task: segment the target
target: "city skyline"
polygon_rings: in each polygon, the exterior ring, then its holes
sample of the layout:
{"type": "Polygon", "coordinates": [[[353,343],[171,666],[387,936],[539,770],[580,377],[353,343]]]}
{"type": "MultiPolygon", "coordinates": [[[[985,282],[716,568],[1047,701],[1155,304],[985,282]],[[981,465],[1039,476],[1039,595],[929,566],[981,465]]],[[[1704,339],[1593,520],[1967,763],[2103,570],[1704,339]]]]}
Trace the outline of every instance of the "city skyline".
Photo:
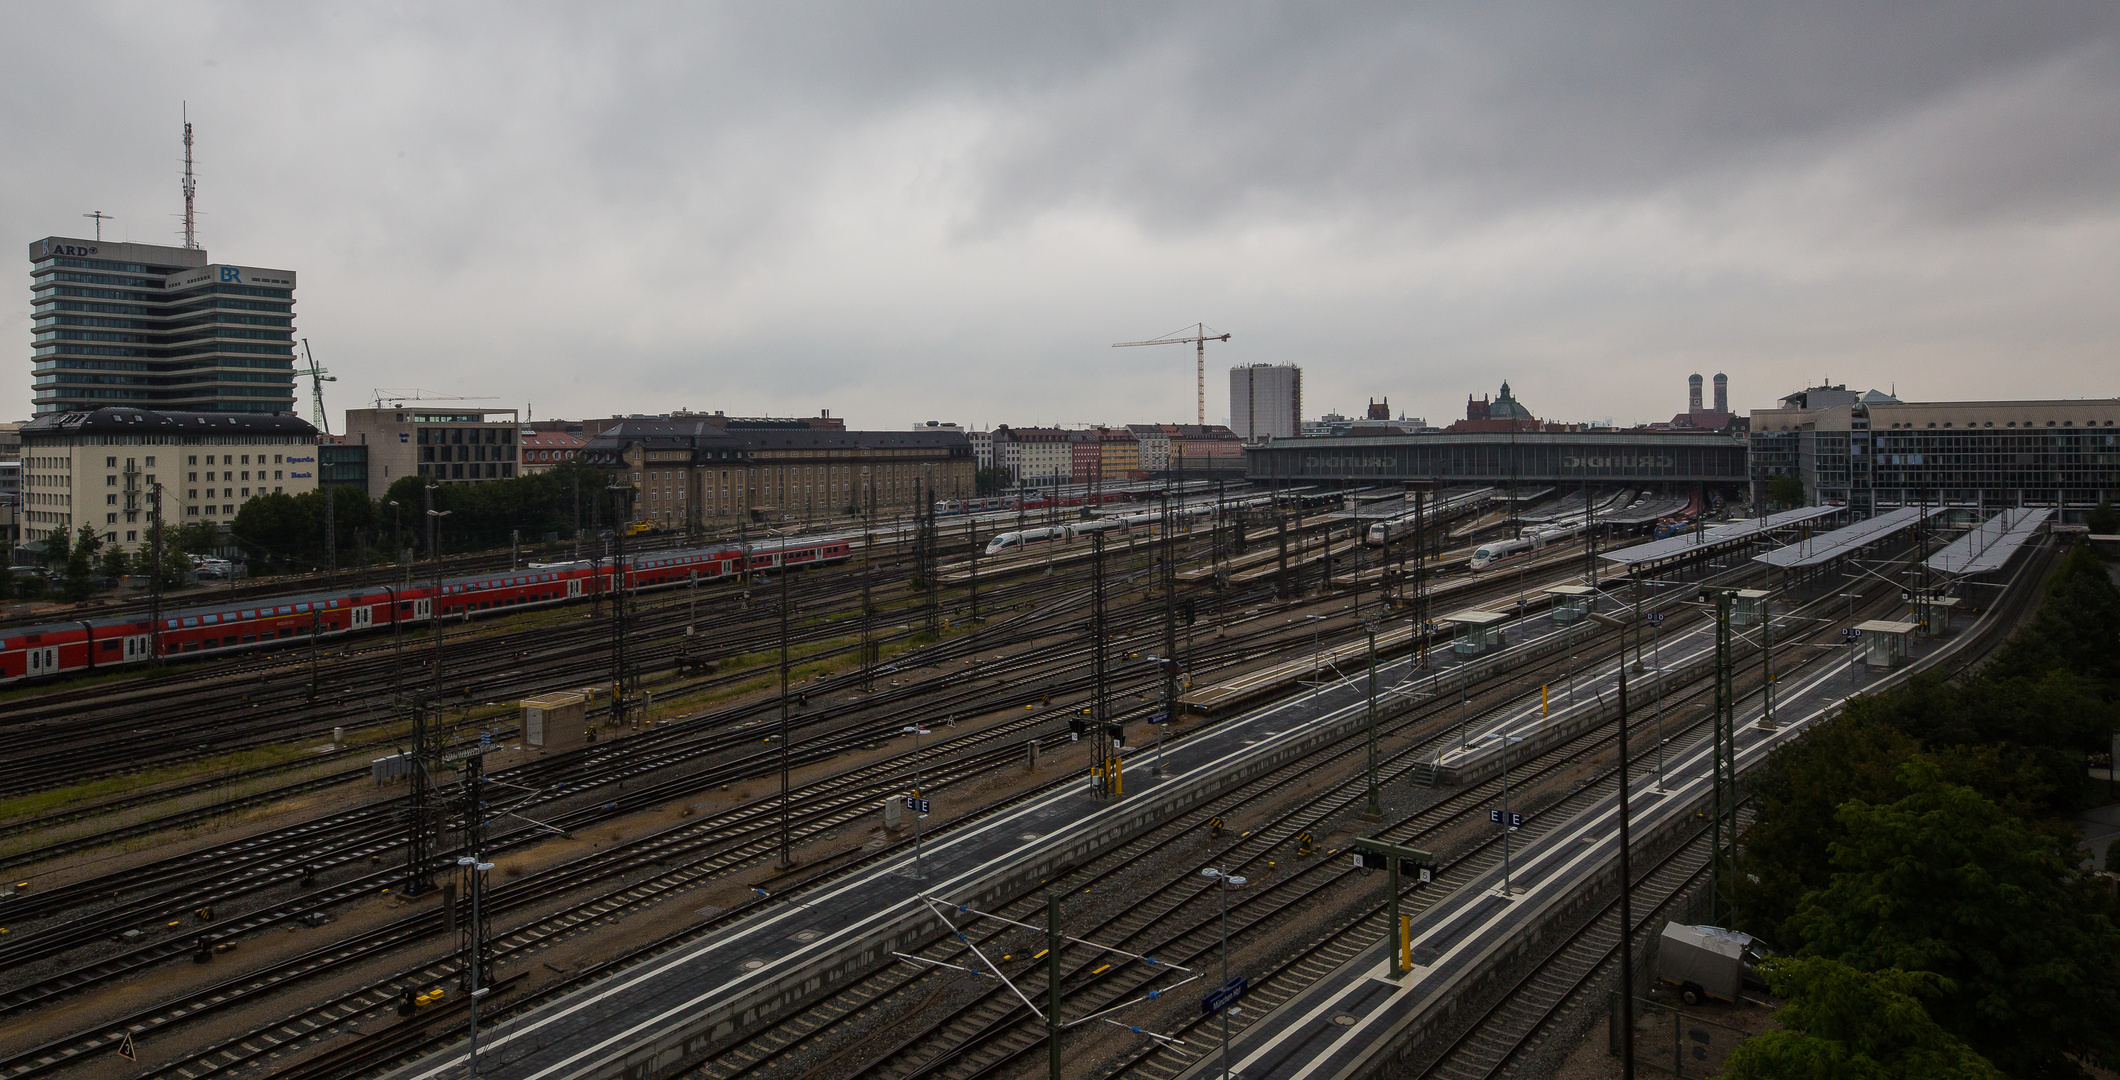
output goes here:
{"type": "MultiPolygon", "coordinates": [[[[21,244],[49,234],[180,244],[181,109],[198,127],[200,243],[254,264],[302,268],[301,335],[341,380],[326,391],[334,415],[393,385],[496,398],[544,416],[692,409],[758,415],[846,414],[852,426],[1183,420],[1191,415],[1190,351],[1109,349],[1202,320],[1235,336],[1209,345],[1209,365],[1301,364],[1312,414],[1388,395],[1396,411],[1447,423],[1464,396],[1511,380],[1558,420],[1660,421],[1683,407],[1686,374],[1728,372],[1740,414],[1823,379],[1931,400],[2115,395],[2107,286],[2115,275],[2113,17],[2067,9],[1922,9],[1912,25],[1883,8],[1808,14],[1501,9],[1472,13],[1076,9],[1071,11],[629,9],[595,15],[559,8],[325,12],[242,5],[185,12],[91,6],[0,15],[19,41],[93,41],[92,49],[26,50],[4,76],[15,155],[0,170],[0,219],[21,244]]],[[[28,295],[18,290],[0,317],[23,362],[0,386],[0,416],[30,416],[28,295]]]]}

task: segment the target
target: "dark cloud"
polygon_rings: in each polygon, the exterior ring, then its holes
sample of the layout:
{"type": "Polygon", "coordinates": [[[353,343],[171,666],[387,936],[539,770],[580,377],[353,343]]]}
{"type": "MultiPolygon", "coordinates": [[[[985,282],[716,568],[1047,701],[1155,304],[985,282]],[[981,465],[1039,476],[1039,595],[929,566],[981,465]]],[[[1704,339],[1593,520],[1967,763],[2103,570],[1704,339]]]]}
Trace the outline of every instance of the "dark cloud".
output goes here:
{"type": "MultiPolygon", "coordinates": [[[[299,269],[302,328],[341,372],[340,395],[409,384],[539,402],[539,412],[690,407],[778,413],[830,408],[868,424],[1174,419],[1190,412],[1189,358],[1105,348],[1200,317],[1238,333],[1218,361],[1299,360],[1315,406],[1356,409],[1371,392],[1435,415],[1506,375],[1543,410],[1565,417],[1669,415],[1685,372],[1729,369],[1742,404],[1762,404],[1805,371],[1887,384],[1921,395],[2111,393],[2120,59],[2113,10],[2088,4],[1102,5],[73,5],[0,8],[15,60],[2,70],[0,222],[17,241],[83,230],[77,214],[101,207],[131,239],[168,243],[174,231],[177,101],[188,99],[200,124],[205,238],[218,257],[299,269]]],[[[26,290],[0,309],[0,335],[27,340],[26,290]]],[[[0,412],[27,413],[28,379],[0,380],[0,412]]]]}

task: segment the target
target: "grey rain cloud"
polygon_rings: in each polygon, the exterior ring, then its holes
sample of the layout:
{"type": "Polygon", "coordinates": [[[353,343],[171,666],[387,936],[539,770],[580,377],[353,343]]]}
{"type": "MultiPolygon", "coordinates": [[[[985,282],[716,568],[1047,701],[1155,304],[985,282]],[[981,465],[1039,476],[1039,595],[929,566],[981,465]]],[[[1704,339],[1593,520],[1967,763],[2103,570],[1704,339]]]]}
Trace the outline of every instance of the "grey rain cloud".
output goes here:
{"type": "MultiPolygon", "coordinates": [[[[376,387],[423,387],[566,416],[686,407],[752,414],[839,412],[858,425],[1180,420],[1193,410],[1188,350],[1109,350],[1202,319],[1237,336],[1210,349],[1210,420],[1227,410],[1221,368],[1248,361],[1302,362],[1310,412],[1358,410],[1371,394],[1436,420],[1507,377],[1537,412],[1560,419],[1662,419],[1681,408],[1686,373],[1727,371],[1743,408],[1822,376],[1927,397],[2113,395],[2120,131],[2120,17],[2093,4],[1079,5],[13,5],[0,10],[8,41],[0,219],[16,242],[88,231],[87,211],[117,213],[113,238],[175,243],[180,100],[199,127],[202,238],[216,258],[299,270],[298,327],[342,380],[328,389],[335,409],[358,404],[376,387]]],[[[0,323],[25,360],[0,386],[0,415],[28,415],[28,292],[19,286],[0,323]]]]}

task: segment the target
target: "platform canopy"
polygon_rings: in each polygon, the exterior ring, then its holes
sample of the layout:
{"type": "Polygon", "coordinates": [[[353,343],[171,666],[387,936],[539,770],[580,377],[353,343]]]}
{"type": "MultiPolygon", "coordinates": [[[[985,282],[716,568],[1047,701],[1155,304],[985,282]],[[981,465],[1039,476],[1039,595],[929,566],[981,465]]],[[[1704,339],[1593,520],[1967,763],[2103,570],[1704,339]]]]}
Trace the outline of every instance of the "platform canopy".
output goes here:
{"type": "Polygon", "coordinates": [[[1764,519],[1749,518],[1712,527],[1697,536],[1691,532],[1599,554],[1602,559],[1628,566],[1659,561],[1747,539],[1768,531],[1812,520],[1843,511],[1845,507],[1826,506],[1799,508],[1770,515],[1764,519]]]}
{"type": "Polygon", "coordinates": [[[2033,534],[2053,516],[2052,508],[2018,508],[2008,510],[1981,524],[1927,559],[1924,565],[1929,569],[1952,575],[1976,575],[2000,569],[2033,534]]]}
{"type": "Polygon", "coordinates": [[[1754,560],[1776,568],[1789,569],[1806,568],[1831,562],[1910,527],[1922,520],[1949,511],[1950,507],[1937,505],[1904,507],[1756,556],[1754,560]]]}

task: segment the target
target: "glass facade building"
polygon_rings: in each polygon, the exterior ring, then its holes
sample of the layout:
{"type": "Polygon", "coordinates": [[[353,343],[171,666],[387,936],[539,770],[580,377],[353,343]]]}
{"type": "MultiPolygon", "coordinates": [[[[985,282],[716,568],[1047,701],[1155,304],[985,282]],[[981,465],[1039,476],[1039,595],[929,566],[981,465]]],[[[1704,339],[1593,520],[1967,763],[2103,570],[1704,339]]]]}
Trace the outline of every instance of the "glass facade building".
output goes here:
{"type": "Polygon", "coordinates": [[[39,416],[119,406],[164,410],[252,413],[292,412],[294,403],[294,271],[211,262],[206,250],[54,237],[31,243],[33,410],[39,416]]]}
{"type": "Polygon", "coordinates": [[[1760,486],[1776,475],[1800,477],[1808,504],[1845,504],[1861,516],[1907,505],[1943,503],[1981,507],[2038,505],[2077,510],[2120,496],[2120,399],[2070,399],[2010,402],[1902,402],[1874,391],[1864,395],[1845,394],[1844,388],[1823,387],[1784,398],[1781,408],[1753,411],[1750,439],[1753,481],[1760,486]]]}

